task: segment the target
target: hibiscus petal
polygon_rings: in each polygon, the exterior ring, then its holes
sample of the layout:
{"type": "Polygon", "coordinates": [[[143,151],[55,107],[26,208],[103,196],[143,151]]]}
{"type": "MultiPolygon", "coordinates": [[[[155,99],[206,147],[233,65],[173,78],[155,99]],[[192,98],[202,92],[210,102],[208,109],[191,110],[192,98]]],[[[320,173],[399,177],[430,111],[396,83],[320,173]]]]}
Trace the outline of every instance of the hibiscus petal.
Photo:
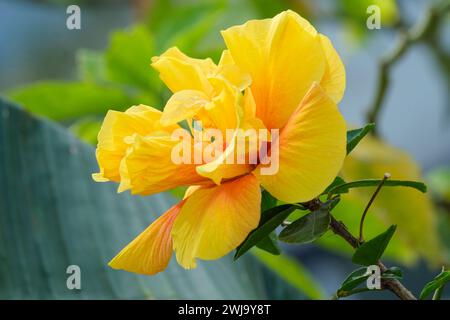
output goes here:
{"type": "Polygon", "coordinates": [[[259,165],[255,173],[264,188],[277,198],[288,203],[302,202],[310,200],[319,195],[333,180],[341,169],[346,152],[346,124],[336,105],[317,84],[314,84],[293,114],[286,125],[282,130],[279,137],[279,151],[277,156],[276,150],[272,150],[272,162],[278,158],[279,164],[278,171],[273,175],[262,174],[261,168],[267,168],[267,165],[259,165]]]}
{"type": "MultiPolygon", "coordinates": [[[[243,175],[252,171],[254,167],[250,164],[246,162],[244,163],[237,163],[237,155],[238,151],[237,145],[237,137],[240,132],[239,130],[235,130],[231,138],[228,146],[224,150],[220,150],[219,155],[213,160],[202,165],[197,166],[196,169],[197,173],[202,176],[211,179],[215,184],[220,185],[223,179],[228,179],[243,175]],[[229,157],[233,160],[228,163],[226,162],[229,157]]],[[[245,144],[246,150],[248,150],[248,146],[245,144]]],[[[244,150],[239,150],[241,153],[244,150]]]]}
{"type": "Polygon", "coordinates": [[[165,125],[175,124],[186,119],[193,118],[203,107],[209,103],[209,98],[203,92],[195,90],[184,90],[174,93],[168,101],[164,109],[163,114],[161,118],[161,123],[165,125]]]}
{"type": "Polygon", "coordinates": [[[176,217],[178,216],[184,202],[184,200],[172,207],[162,215],[122,250],[109,262],[109,266],[115,269],[120,269],[141,274],[152,275],[162,271],[167,267],[173,252],[171,231],[176,217]]]}
{"type": "Polygon", "coordinates": [[[247,88],[251,83],[251,79],[250,75],[242,71],[235,63],[229,51],[228,50],[224,50],[220,59],[218,67],[218,73],[239,89],[241,91],[247,88]]]}
{"type": "Polygon", "coordinates": [[[239,105],[239,101],[241,97],[241,93],[234,87],[229,84],[229,82],[221,78],[210,78],[209,80],[214,89],[215,95],[212,99],[210,104],[206,105],[205,110],[215,127],[223,132],[224,138],[226,134],[226,129],[236,129],[239,125],[239,115],[241,112],[241,108],[239,105]]]}
{"type": "Polygon", "coordinates": [[[320,83],[321,86],[324,90],[330,97],[335,103],[339,103],[343,96],[345,90],[346,82],[346,78],[345,69],[343,64],[338,54],[334,48],[330,40],[325,35],[319,35],[326,58],[326,66],[324,75],[320,83]]]}
{"type": "Polygon", "coordinates": [[[178,160],[174,159],[172,153],[181,140],[174,139],[169,135],[162,135],[160,136],[149,136],[143,137],[137,136],[132,147],[124,159],[121,168],[121,186],[119,186],[119,192],[130,189],[132,194],[148,195],[169,190],[178,186],[186,186],[204,183],[207,180],[196,173],[193,155],[187,164],[183,163],[178,163],[178,160]]]}
{"type": "Polygon", "coordinates": [[[217,67],[211,59],[197,59],[191,58],[182,53],[177,47],[172,47],[160,56],[152,58],[152,66],[160,73],[160,77],[170,90],[174,93],[183,90],[197,90],[205,92],[210,92],[212,89],[207,80],[207,76],[214,73],[216,71],[217,67]]]}
{"type": "Polygon", "coordinates": [[[291,11],[284,11],[272,19],[258,20],[252,20],[242,25],[232,27],[222,32],[226,44],[236,64],[245,72],[249,73],[252,79],[251,87],[256,103],[257,109],[256,114],[264,123],[268,129],[283,127],[286,122],[314,81],[321,81],[325,71],[325,57],[319,36],[313,27],[296,13],[291,11]]]}
{"type": "Polygon", "coordinates": [[[155,132],[161,131],[165,131],[169,132],[175,128],[174,126],[168,127],[162,126],[159,121],[162,114],[161,111],[145,105],[138,105],[130,108],[124,112],[110,110],[105,117],[102,126],[98,135],[98,143],[96,153],[97,160],[100,168],[100,172],[93,175],[94,180],[102,182],[111,180],[117,182],[121,179],[119,171],[121,159],[125,156],[129,144],[125,143],[125,138],[136,134],[145,135],[155,132]]]}
{"type": "Polygon", "coordinates": [[[258,180],[250,174],[243,177],[216,187],[198,189],[187,199],[172,229],[173,245],[179,264],[188,269],[196,266],[195,258],[208,260],[222,257],[238,246],[259,223],[261,195],[258,180]]]}

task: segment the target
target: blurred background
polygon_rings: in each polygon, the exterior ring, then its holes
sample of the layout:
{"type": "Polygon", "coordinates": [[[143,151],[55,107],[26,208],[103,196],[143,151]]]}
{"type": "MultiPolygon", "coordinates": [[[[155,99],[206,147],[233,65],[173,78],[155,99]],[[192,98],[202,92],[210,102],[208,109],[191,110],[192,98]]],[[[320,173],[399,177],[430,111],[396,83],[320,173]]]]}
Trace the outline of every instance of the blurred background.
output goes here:
{"type": "MultiPolygon", "coordinates": [[[[450,21],[447,1],[405,0],[271,0],[212,0],[208,1],[116,0],[77,1],[51,0],[0,0],[0,94],[10,101],[17,102],[32,114],[57,122],[85,142],[94,145],[103,116],[108,109],[123,110],[132,105],[142,103],[161,109],[170,94],[150,66],[150,58],[175,45],[188,54],[198,58],[212,57],[216,62],[224,46],[219,31],[229,26],[243,23],[250,19],[271,17],[286,9],[292,9],[311,21],[318,30],[329,37],[343,60],[347,74],[347,89],[339,108],[351,126],[358,127],[372,121],[377,123],[377,134],[363,142],[346,162],[342,174],[345,179],[380,178],[388,171],[397,179],[425,180],[430,188],[426,196],[413,190],[384,190],[376,201],[367,221],[367,237],[374,236],[393,223],[398,224],[398,231],[386,254],[387,264],[401,266],[404,271],[403,283],[416,293],[448,263],[450,254],[450,21]],[[67,7],[76,3],[81,9],[81,30],[66,29],[67,7]],[[379,6],[381,13],[381,29],[370,30],[366,25],[367,9],[372,4],[379,6]],[[382,76],[388,79],[385,88],[380,89],[382,76]],[[407,44],[401,43],[406,36],[407,44]]],[[[289,270],[283,270],[283,261],[273,257],[258,258],[265,266],[307,298],[330,297],[349,273],[356,268],[349,260],[350,248],[330,232],[317,243],[299,246],[283,246],[284,255],[280,258],[293,263],[289,270]]],[[[362,211],[373,190],[351,192],[337,208],[336,216],[343,221],[355,232],[362,211]]],[[[394,298],[393,294],[368,292],[351,298],[394,298]]],[[[0,278],[0,297],[14,297],[13,292],[1,287],[7,282],[0,278]]],[[[28,297],[55,297],[46,294],[27,289],[28,297]]],[[[118,294],[124,298],[140,297],[136,295],[118,294]]],[[[23,181],[17,188],[28,188],[27,182],[23,181]]],[[[107,297],[97,291],[91,297],[107,297]]],[[[0,207],[4,210],[13,210],[11,205],[0,207]]],[[[1,172],[6,175],[10,168],[3,167],[1,172]]],[[[1,194],[0,199],[7,203],[6,194],[1,194]]],[[[12,139],[4,130],[4,139],[12,139]]],[[[121,249],[119,244],[110,251],[121,249]]],[[[15,293],[21,298],[20,289],[15,293]]]]}

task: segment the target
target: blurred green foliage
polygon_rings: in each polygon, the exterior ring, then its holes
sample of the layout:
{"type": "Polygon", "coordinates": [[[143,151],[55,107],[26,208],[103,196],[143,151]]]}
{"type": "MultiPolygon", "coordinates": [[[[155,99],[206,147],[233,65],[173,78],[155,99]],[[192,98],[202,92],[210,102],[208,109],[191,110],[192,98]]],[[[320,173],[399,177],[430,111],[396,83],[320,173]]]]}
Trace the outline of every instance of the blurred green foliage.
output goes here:
{"type": "Polygon", "coordinates": [[[170,93],[159,79],[157,74],[150,66],[152,56],[156,56],[173,46],[177,46],[188,54],[199,58],[210,56],[217,61],[224,47],[219,31],[233,24],[242,23],[249,19],[273,16],[280,11],[288,8],[290,1],[273,1],[269,2],[257,0],[247,1],[232,0],[196,1],[171,1],[154,1],[148,15],[144,16],[141,22],[125,30],[117,30],[111,34],[108,47],[102,52],[80,49],[77,53],[77,74],[79,79],[73,82],[43,81],[8,90],[5,95],[20,103],[28,110],[34,113],[60,122],[71,127],[80,138],[90,143],[97,142],[95,129],[108,109],[124,110],[133,105],[144,104],[162,109],[170,93]]]}

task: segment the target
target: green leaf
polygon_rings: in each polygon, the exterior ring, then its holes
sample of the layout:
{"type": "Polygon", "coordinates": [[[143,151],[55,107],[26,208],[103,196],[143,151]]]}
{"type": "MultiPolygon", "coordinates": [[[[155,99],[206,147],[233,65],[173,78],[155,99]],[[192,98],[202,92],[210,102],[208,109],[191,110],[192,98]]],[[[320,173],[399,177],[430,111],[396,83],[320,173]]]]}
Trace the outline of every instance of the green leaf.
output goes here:
{"type": "Polygon", "coordinates": [[[275,256],[263,251],[258,250],[252,252],[258,259],[281,278],[306,295],[309,299],[324,299],[325,296],[324,291],[314,279],[307,269],[297,260],[288,256],[283,254],[275,256]]]}
{"type": "Polygon", "coordinates": [[[261,212],[264,212],[276,206],[277,204],[277,199],[272,196],[267,190],[264,190],[261,195],[262,196],[261,203],[261,212]]]}
{"type": "Polygon", "coordinates": [[[73,82],[62,82],[51,81],[47,82],[40,82],[21,88],[15,89],[7,93],[11,99],[21,104],[29,111],[35,114],[45,116],[54,120],[69,120],[90,115],[98,115],[103,116],[108,109],[123,110],[138,103],[152,104],[153,99],[149,98],[143,98],[137,93],[127,92],[118,86],[106,85],[99,85],[91,83],[73,82]]]}
{"type": "Polygon", "coordinates": [[[349,154],[365,136],[375,127],[375,123],[372,123],[368,124],[362,128],[347,131],[347,154],[349,154]]]}
{"type": "Polygon", "coordinates": [[[98,119],[87,117],[89,118],[83,118],[75,123],[69,128],[78,138],[87,143],[94,145],[97,143],[97,136],[99,132],[101,127],[102,121],[98,119]]]}
{"type": "Polygon", "coordinates": [[[331,217],[329,212],[329,208],[324,207],[317,210],[307,214],[299,219],[295,221],[282,230],[279,236],[280,240],[287,243],[309,243],[314,241],[319,238],[328,230],[330,222],[331,217]]]}
{"type": "Polygon", "coordinates": [[[371,274],[367,272],[367,267],[360,267],[352,272],[344,281],[341,285],[341,286],[337,291],[337,296],[339,297],[348,295],[347,293],[356,288],[367,280],[370,275],[371,274]]]}
{"type": "Polygon", "coordinates": [[[278,206],[270,209],[262,213],[260,222],[258,227],[250,233],[244,241],[236,250],[234,258],[236,260],[267,236],[279,226],[296,208],[295,206],[288,204],[278,206]]]}
{"type": "MultiPolygon", "coordinates": [[[[328,191],[328,195],[346,193],[352,188],[373,187],[378,186],[382,180],[378,179],[367,179],[365,180],[359,180],[350,182],[335,186],[328,191]]],[[[426,185],[422,182],[402,180],[386,180],[383,185],[383,187],[406,187],[413,188],[422,192],[422,193],[426,193],[427,189],[426,185]]]]}
{"type": "Polygon", "coordinates": [[[151,61],[151,57],[155,55],[152,38],[150,34],[144,26],[135,26],[132,30],[126,31],[118,31],[113,33],[111,38],[110,45],[105,53],[108,74],[108,78],[119,83],[126,84],[155,92],[155,89],[161,88],[162,82],[158,79],[156,71],[152,69],[150,65],[151,61]]]}
{"type": "Polygon", "coordinates": [[[196,270],[185,270],[172,261],[164,272],[154,276],[138,275],[109,268],[107,262],[161,214],[177,201],[167,193],[146,197],[140,197],[116,193],[117,185],[112,183],[94,183],[90,174],[98,170],[94,148],[80,141],[62,127],[43,119],[37,119],[24,110],[7,104],[0,99],[0,236],[0,299],[194,299],[300,299],[297,290],[275,275],[251,255],[244,257],[237,263],[233,263],[230,256],[214,261],[199,261],[196,270]],[[69,276],[66,272],[69,265],[78,265],[81,270],[81,290],[67,290],[66,283],[69,276]]]}
{"type": "Polygon", "coordinates": [[[256,247],[260,249],[270,253],[274,255],[279,255],[281,252],[277,242],[278,240],[276,235],[275,232],[271,233],[256,244],[256,247]]]}
{"type": "MultiPolygon", "coordinates": [[[[368,291],[366,287],[359,290],[355,290],[358,286],[366,282],[369,277],[372,273],[368,272],[367,267],[360,267],[352,272],[344,281],[341,286],[337,291],[336,295],[339,297],[345,297],[353,294],[358,293],[365,291],[368,291]]],[[[381,278],[388,279],[401,279],[403,275],[402,270],[397,267],[391,267],[381,274],[381,278]]]]}
{"type": "Polygon", "coordinates": [[[107,81],[106,65],[103,53],[85,49],[82,49],[77,52],[76,56],[77,60],[77,69],[79,78],[87,82],[101,83],[107,81]]]}
{"type": "Polygon", "coordinates": [[[427,184],[429,185],[430,189],[435,196],[445,201],[450,201],[450,167],[441,167],[434,169],[428,173],[427,178],[427,184]]]}
{"type": "Polygon", "coordinates": [[[382,273],[381,277],[385,279],[402,279],[403,277],[403,271],[398,267],[394,267],[396,266],[388,268],[385,272],[382,273]]]}
{"type": "Polygon", "coordinates": [[[226,1],[220,1],[193,3],[185,3],[165,1],[158,1],[152,9],[149,18],[149,26],[155,36],[155,42],[158,51],[162,51],[172,46],[177,46],[185,53],[192,56],[199,44],[214,27],[214,26],[220,18],[220,14],[226,5],[226,1]],[[169,19],[160,17],[165,17],[167,12],[170,12],[171,18],[169,19]]]}
{"type": "Polygon", "coordinates": [[[383,254],[391,239],[396,229],[396,225],[391,225],[386,231],[381,234],[370,240],[365,242],[355,250],[352,258],[352,262],[362,265],[373,265],[377,263],[383,254]]]}
{"type": "MultiPolygon", "coordinates": [[[[271,18],[276,15],[280,12],[290,9],[291,9],[289,2],[285,1],[276,1],[256,0],[249,0],[258,12],[260,17],[265,18],[271,18]]],[[[302,8],[302,16],[306,18],[305,13],[307,13],[307,9],[306,8],[302,8]]]]}
{"type": "Polygon", "coordinates": [[[446,283],[450,281],[450,271],[446,271],[444,270],[439,274],[431,281],[425,285],[420,294],[420,295],[419,299],[422,300],[426,298],[434,291],[440,289],[444,287],[446,283]]]}
{"type": "Polygon", "coordinates": [[[344,179],[338,176],[334,179],[334,180],[325,190],[322,194],[329,194],[329,191],[333,189],[338,186],[342,185],[346,183],[344,179]]]}

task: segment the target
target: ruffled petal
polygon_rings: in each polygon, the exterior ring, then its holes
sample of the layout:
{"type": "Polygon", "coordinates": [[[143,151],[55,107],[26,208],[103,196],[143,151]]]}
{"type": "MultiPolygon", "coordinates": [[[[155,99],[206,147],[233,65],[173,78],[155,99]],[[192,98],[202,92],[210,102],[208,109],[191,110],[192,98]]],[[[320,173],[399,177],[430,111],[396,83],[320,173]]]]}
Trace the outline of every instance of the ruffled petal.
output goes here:
{"type": "Polygon", "coordinates": [[[172,96],[168,101],[164,109],[163,114],[161,118],[161,123],[165,125],[175,124],[186,119],[192,119],[196,115],[209,103],[209,97],[205,95],[202,91],[192,90],[183,90],[175,93],[172,96]]]}
{"type": "MultiPolygon", "coordinates": [[[[159,136],[137,136],[132,146],[127,155],[123,160],[121,168],[121,184],[119,187],[119,191],[130,189],[132,194],[148,195],[169,190],[178,186],[186,186],[207,183],[207,180],[196,173],[195,166],[194,152],[188,151],[193,147],[190,141],[186,146],[186,150],[183,150],[181,141],[169,135],[163,135],[159,136]],[[185,151],[190,153],[185,161],[179,156],[183,156],[185,151]]],[[[189,132],[183,138],[190,137],[189,132]]]]}
{"type": "Polygon", "coordinates": [[[209,93],[212,89],[207,80],[207,76],[216,73],[217,67],[211,59],[197,59],[191,58],[182,53],[178,48],[174,47],[169,49],[160,56],[154,57],[152,59],[152,67],[158,71],[162,80],[173,93],[183,90],[196,90],[209,93]]]}
{"type": "Polygon", "coordinates": [[[129,144],[125,142],[126,138],[137,134],[141,135],[145,135],[157,132],[170,132],[176,128],[175,126],[164,127],[159,121],[162,114],[158,109],[143,105],[138,105],[130,108],[124,112],[110,110],[106,115],[98,136],[98,143],[96,153],[97,160],[100,168],[100,172],[93,175],[94,180],[101,182],[110,180],[118,182],[120,179],[120,162],[125,155],[129,144]]]}
{"type": "Polygon", "coordinates": [[[242,71],[235,63],[229,51],[228,50],[224,50],[220,59],[218,67],[218,74],[222,76],[241,91],[245,90],[251,83],[251,79],[250,75],[242,71]]]}

